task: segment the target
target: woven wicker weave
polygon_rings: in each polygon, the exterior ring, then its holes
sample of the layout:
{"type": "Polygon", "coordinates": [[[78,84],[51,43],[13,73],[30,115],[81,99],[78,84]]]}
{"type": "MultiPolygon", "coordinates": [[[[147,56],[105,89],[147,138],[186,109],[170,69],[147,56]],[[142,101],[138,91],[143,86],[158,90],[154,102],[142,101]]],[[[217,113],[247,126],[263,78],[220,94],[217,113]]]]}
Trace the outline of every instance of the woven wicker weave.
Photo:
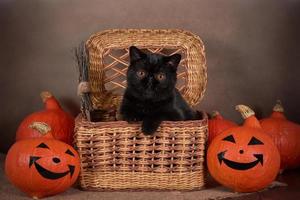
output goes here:
{"type": "Polygon", "coordinates": [[[140,124],[129,124],[123,121],[113,122],[88,122],[80,116],[76,118],[76,145],[79,151],[81,159],[81,168],[80,183],[82,188],[87,189],[101,190],[110,189],[163,189],[192,189],[201,188],[204,184],[204,168],[203,163],[204,159],[207,124],[206,119],[202,120],[179,122],[163,122],[160,127],[156,135],[152,137],[145,137],[141,132],[140,124]]]}
{"type": "MultiPolygon", "coordinates": [[[[182,121],[178,122],[164,121],[154,136],[146,136],[141,133],[141,127],[140,123],[132,124],[122,121],[89,122],[85,117],[88,110],[83,110],[83,115],[79,115],[76,120],[75,135],[75,145],[79,153],[81,160],[80,184],[83,189],[96,190],[148,189],[190,190],[204,187],[204,166],[205,144],[207,136],[207,117],[202,112],[202,118],[194,121],[182,121]]],[[[178,30],[153,30],[119,29],[105,31],[92,35],[86,43],[86,48],[89,59],[88,81],[91,89],[89,95],[93,110],[99,110],[103,111],[118,109],[126,83],[126,72],[128,65],[128,47],[134,45],[147,51],[169,55],[180,53],[183,57],[178,70],[178,82],[177,87],[189,104],[193,106],[200,102],[205,90],[207,78],[205,62],[204,47],[199,37],[189,32],[178,30]]],[[[108,117],[102,120],[113,119],[108,117]]]]}

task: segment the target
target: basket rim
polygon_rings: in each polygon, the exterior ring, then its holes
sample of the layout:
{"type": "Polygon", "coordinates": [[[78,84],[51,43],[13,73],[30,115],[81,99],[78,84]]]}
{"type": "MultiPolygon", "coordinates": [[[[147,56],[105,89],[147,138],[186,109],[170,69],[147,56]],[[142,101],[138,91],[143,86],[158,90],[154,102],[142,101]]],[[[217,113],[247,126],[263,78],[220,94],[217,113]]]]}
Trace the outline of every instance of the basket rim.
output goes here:
{"type": "MultiPolygon", "coordinates": [[[[79,113],[75,119],[75,123],[78,127],[78,124],[83,125],[87,125],[93,127],[114,127],[118,128],[127,127],[135,127],[140,126],[142,122],[141,121],[133,123],[129,123],[126,121],[121,120],[115,121],[103,121],[93,122],[88,120],[84,117],[82,113],[79,113]],[[117,127],[115,126],[118,125],[117,127]]],[[[189,125],[193,126],[194,125],[203,126],[207,125],[208,117],[206,113],[202,111],[201,112],[201,119],[194,120],[176,121],[162,121],[160,125],[160,127],[171,127],[178,128],[189,125]]]]}
{"type": "MultiPolygon", "coordinates": [[[[153,28],[117,28],[114,28],[110,29],[100,30],[96,32],[89,36],[87,42],[96,37],[110,33],[117,32],[121,33],[126,32],[151,32],[155,31],[160,32],[180,32],[188,36],[191,36],[198,39],[200,41],[201,45],[203,45],[205,51],[205,47],[203,41],[199,36],[195,34],[191,31],[186,29],[174,28],[157,28],[159,29],[153,28]]],[[[169,47],[176,47],[173,45],[169,47]]],[[[178,46],[180,46],[179,44],[178,46]]]]}

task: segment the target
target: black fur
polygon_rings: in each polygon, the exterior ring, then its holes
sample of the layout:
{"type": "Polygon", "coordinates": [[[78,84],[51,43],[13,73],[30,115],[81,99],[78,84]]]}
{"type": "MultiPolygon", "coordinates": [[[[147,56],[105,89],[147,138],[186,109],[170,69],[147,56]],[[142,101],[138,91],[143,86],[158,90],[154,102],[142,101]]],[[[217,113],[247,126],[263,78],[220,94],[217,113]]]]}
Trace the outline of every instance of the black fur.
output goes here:
{"type": "Polygon", "coordinates": [[[180,54],[175,54],[171,56],[164,56],[157,54],[148,54],[144,53],[133,45],[130,49],[130,65],[127,72],[127,87],[125,91],[120,111],[123,119],[129,122],[142,121],[142,130],[144,134],[151,135],[155,132],[163,120],[179,121],[180,120],[191,120],[196,118],[196,113],[188,105],[175,87],[177,76],[176,71],[181,58],[180,54]],[[165,78],[161,81],[157,78],[158,74],[162,74],[165,78]],[[142,79],[138,74],[140,70],[144,76],[142,79]]]}

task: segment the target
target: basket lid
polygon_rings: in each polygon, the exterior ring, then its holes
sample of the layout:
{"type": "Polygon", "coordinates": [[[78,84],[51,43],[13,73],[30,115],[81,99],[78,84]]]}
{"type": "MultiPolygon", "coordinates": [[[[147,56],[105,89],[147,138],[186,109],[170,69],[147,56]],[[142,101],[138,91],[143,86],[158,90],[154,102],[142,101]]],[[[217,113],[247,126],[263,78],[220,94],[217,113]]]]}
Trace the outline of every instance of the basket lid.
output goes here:
{"type": "Polygon", "coordinates": [[[177,53],[182,54],[182,59],[179,65],[177,73],[177,87],[189,105],[194,106],[200,102],[205,92],[207,80],[207,72],[205,54],[205,50],[202,40],[196,35],[187,31],[175,29],[161,29],[157,30],[147,29],[113,29],[96,33],[90,37],[86,43],[86,47],[89,57],[89,81],[91,88],[91,99],[94,109],[108,109],[112,106],[119,106],[122,98],[123,92],[126,87],[126,72],[129,65],[129,52],[128,48],[133,45],[146,51],[154,53],[159,53],[165,55],[171,55],[177,53]]]}

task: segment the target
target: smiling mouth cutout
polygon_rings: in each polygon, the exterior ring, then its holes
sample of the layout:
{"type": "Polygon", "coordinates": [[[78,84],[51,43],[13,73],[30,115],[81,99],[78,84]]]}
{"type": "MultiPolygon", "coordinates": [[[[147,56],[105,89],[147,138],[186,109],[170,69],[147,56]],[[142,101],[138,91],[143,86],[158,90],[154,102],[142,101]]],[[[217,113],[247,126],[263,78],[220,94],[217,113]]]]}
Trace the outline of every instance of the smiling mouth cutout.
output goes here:
{"type": "Polygon", "coordinates": [[[224,162],[224,164],[233,169],[238,170],[246,170],[250,169],[254,167],[259,163],[261,163],[262,166],[263,164],[263,155],[261,154],[253,154],[253,156],[257,158],[255,161],[247,163],[241,163],[229,160],[225,158],[225,155],[226,151],[225,151],[218,153],[218,155],[217,156],[221,166],[222,162],[224,162]]]}
{"type": "Polygon", "coordinates": [[[69,170],[65,172],[59,173],[52,172],[46,169],[37,163],[36,161],[40,159],[42,157],[38,157],[32,156],[30,158],[29,167],[30,167],[34,164],[35,167],[39,174],[43,177],[47,179],[49,179],[53,180],[61,178],[65,176],[70,173],[70,174],[71,179],[74,172],[75,168],[76,167],[72,165],[68,165],[69,169],[69,170]]]}

